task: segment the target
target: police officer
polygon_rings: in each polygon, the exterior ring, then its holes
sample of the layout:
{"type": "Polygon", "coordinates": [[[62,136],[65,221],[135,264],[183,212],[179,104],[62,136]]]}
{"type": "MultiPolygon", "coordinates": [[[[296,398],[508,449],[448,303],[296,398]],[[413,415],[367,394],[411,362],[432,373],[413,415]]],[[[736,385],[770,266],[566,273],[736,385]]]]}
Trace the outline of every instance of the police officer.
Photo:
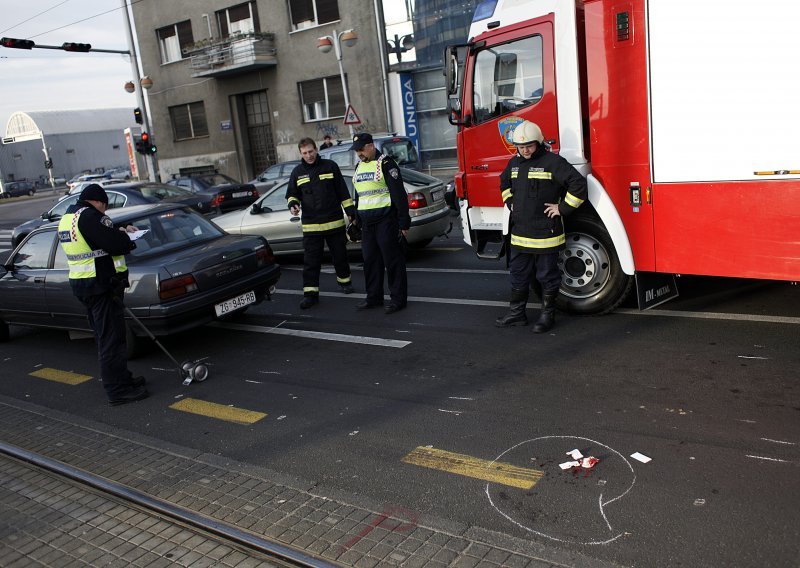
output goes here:
{"type": "Polygon", "coordinates": [[[110,219],[104,214],[108,205],[108,198],[103,188],[96,184],[91,184],[83,190],[78,201],[68,209],[59,222],[58,231],[59,242],[67,256],[69,271],[69,280],[73,293],[86,308],[90,325],[95,333],[102,382],[110,404],[114,406],[144,399],[148,396],[143,377],[134,378],[127,366],[126,325],[124,319],[123,295],[128,283],[128,273],[124,255],[136,247],[125,231],[136,231],[135,227],[115,229],[110,219]]]}
{"type": "Polygon", "coordinates": [[[527,324],[526,309],[531,281],[534,274],[542,288],[542,310],[534,326],[534,333],[545,333],[554,326],[555,301],[561,281],[561,273],[558,267],[558,251],[565,249],[565,232],[562,218],[574,212],[587,198],[587,180],[564,158],[547,150],[540,127],[529,121],[523,121],[514,130],[512,140],[519,152],[509,162],[500,177],[501,196],[506,206],[511,210],[510,249],[509,265],[511,285],[510,312],[496,320],[497,327],[527,324]]]}
{"type": "Polygon", "coordinates": [[[406,239],[410,224],[410,220],[407,196],[399,167],[392,158],[378,152],[369,133],[362,133],[354,137],[352,148],[357,153],[360,160],[353,178],[355,188],[358,222],[362,230],[362,249],[367,298],[356,306],[360,310],[369,309],[383,304],[384,269],[388,276],[390,300],[385,306],[385,313],[390,314],[407,307],[407,276],[405,259],[406,239]]]}
{"type": "Polygon", "coordinates": [[[303,298],[300,304],[300,309],[308,309],[319,302],[319,282],[324,246],[326,242],[331,253],[338,283],[343,293],[349,294],[354,292],[351,282],[351,272],[347,258],[344,212],[352,222],[355,215],[354,204],[339,168],[335,162],[319,157],[315,142],[310,138],[304,138],[297,144],[303,160],[291,173],[286,195],[288,206],[293,215],[302,214],[304,260],[303,279],[303,298]]]}

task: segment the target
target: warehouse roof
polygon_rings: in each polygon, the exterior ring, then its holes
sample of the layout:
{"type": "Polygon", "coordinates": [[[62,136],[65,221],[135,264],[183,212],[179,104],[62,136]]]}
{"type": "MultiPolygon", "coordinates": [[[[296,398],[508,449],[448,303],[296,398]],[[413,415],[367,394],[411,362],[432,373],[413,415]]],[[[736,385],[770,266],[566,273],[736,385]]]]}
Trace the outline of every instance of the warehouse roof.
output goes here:
{"type": "Polygon", "coordinates": [[[38,138],[41,131],[45,136],[50,135],[119,130],[135,126],[132,108],[109,108],[107,109],[65,110],[15,112],[8,120],[5,137],[13,137],[17,139],[30,137],[38,138]]]}

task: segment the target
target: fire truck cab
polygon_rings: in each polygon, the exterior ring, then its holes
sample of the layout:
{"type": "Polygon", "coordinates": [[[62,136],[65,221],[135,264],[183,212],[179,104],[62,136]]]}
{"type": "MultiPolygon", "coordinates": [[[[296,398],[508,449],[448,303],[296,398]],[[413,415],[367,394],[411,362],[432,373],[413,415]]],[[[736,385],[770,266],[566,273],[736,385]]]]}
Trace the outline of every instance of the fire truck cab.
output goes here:
{"type": "Polygon", "coordinates": [[[605,313],[619,305],[640,276],[686,274],[790,280],[800,280],[800,105],[796,104],[800,75],[794,71],[800,47],[800,5],[790,0],[765,0],[756,4],[742,0],[719,3],[701,0],[488,0],[477,7],[467,44],[448,48],[444,59],[452,123],[459,125],[457,139],[459,170],[455,178],[465,239],[481,257],[500,257],[505,251],[507,230],[498,177],[515,150],[510,138],[516,125],[527,119],[540,125],[548,145],[588,177],[589,201],[565,221],[568,243],[559,260],[563,275],[559,307],[577,313],[605,313]]]}

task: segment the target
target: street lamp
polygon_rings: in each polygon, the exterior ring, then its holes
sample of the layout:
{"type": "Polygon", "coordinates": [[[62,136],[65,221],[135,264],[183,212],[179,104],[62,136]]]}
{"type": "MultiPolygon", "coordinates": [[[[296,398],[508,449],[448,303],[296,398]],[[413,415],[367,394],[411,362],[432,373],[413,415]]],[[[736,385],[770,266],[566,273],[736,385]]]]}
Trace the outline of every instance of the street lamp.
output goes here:
{"type": "Polygon", "coordinates": [[[409,34],[401,36],[395,34],[393,39],[387,39],[387,48],[390,53],[394,53],[398,59],[398,63],[402,63],[402,58],[401,54],[414,49],[414,44],[413,35],[409,34]]]}
{"type": "MultiPolygon", "coordinates": [[[[342,63],[342,51],[341,46],[343,42],[346,47],[351,47],[357,43],[358,37],[352,28],[338,33],[334,29],[332,35],[318,38],[318,49],[323,53],[328,53],[334,48],[340,72],[346,108],[350,107],[348,87],[342,63]]],[[[349,126],[351,140],[354,134],[352,125],[349,126]]]]}

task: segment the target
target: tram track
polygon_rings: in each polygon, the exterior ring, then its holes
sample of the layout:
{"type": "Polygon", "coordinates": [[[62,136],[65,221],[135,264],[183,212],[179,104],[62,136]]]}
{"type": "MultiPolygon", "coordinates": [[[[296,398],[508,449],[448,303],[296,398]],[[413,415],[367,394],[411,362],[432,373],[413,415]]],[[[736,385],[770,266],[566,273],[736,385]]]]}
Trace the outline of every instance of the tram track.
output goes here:
{"type": "MultiPolygon", "coordinates": [[[[63,463],[34,452],[0,441],[0,457],[27,466],[30,470],[44,474],[59,481],[86,488],[100,497],[140,512],[159,520],[179,526],[215,543],[237,550],[264,566],[314,568],[327,568],[339,565],[309,555],[301,551],[256,535],[210,517],[152,496],[132,488],[63,463]]],[[[54,496],[43,501],[59,502],[59,498],[54,496]]],[[[41,491],[37,490],[33,493],[41,500],[41,491]]],[[[167,553],[163,557],[171,561],[171,556],[167,553]]],[[[4,544],[0,542],[0,550],[4,544]]]]}

